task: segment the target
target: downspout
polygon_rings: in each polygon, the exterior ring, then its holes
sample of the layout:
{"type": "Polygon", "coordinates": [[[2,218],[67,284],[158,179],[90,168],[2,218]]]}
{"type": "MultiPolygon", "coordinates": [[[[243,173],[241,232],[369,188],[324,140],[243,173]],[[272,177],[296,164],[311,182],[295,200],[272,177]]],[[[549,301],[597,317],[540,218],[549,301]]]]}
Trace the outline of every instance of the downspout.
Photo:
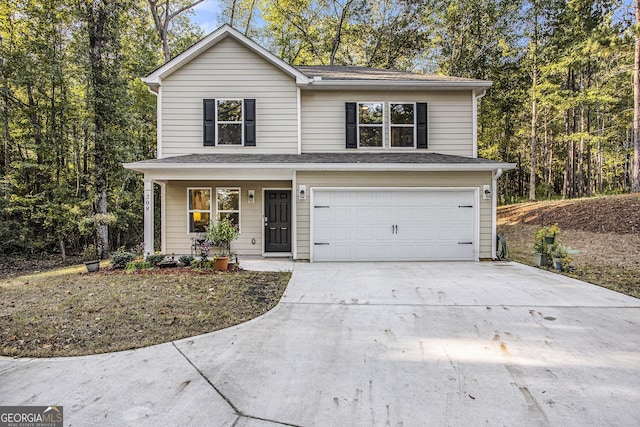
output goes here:
{"type": "Polygon", "coordinates": [[[492,234],[491,249],[492,259],[495,260],[497,259],[497,247],[496,249],[497,231],[496,232],[497,224],[497,181],[503,173],[503,169],[499,168],[491,174],[493,175],[492,179],[492,234]]]}

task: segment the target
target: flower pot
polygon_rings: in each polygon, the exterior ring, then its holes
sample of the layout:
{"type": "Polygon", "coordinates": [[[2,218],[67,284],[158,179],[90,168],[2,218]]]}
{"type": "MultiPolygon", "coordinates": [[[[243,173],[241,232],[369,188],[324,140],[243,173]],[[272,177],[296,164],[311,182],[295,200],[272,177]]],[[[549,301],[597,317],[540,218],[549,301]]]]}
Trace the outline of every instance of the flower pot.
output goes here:
{"type": "Polygon", "coordinates": [[[216,257],[214,261],[214,266],[216,270],[222,271],[226,271],[228,267],[229,257],[216,257]]]}
{"type": "Polygon", "coordinates": [[[549,265],[549,258],[548,254],[542,253],[534,253],[534,264],[541,267],[545,267],[549,265]]]}
{"type": "Polygon", "coordinates": [[[553,262],[554,268],[558,271],[563,271],[562,264],[561,260],[559,259],[555,259],[554,257],[553,262]]]}
{"type": "Polygon", "coordinates": [[[545,243],[550,245],[554,243],[555,239],[555,236],[545,236],[544,239],[545,243]]]}
{"type": "Polygon", "coordinates": [[[98,260],[94,260],[96,261],[89,261],[84,263],[88,272],[95,272],[99,270],[100,266],[100,261],[98,260]]]}

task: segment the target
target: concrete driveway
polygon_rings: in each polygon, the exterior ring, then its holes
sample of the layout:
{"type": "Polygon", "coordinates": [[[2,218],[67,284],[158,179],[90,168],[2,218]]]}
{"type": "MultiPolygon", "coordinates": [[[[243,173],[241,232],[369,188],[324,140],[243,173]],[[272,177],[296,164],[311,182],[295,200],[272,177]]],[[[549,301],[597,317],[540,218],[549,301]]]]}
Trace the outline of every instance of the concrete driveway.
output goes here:
{"type": "Polygon", "coordinates": [[[192,425],[270,427],[281,425],[322,426],[439,426],[512,425],[525,426],[634,426],[640,423],[640,300],[558,275],[512,263],[345,263],[341,264],[296,264],[293,277],[281,303],[272,312],[245,324],[214,333],[134,351],[65,359],[33,360],[0,359],[0,405],[64,405],[65,425],[139,425],[157,426],[192,425]]]}

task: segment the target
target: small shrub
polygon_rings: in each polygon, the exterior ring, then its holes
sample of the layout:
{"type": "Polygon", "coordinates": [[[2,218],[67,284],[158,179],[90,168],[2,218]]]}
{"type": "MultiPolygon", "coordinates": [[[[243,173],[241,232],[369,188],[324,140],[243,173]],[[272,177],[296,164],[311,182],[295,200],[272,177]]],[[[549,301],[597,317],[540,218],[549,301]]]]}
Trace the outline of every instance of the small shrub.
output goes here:
{"type": "Polygon", "coordinates": [[[191,264],[192,267],[198,269],[210,270],[214,270],[215,269],[215,265],[213,260],[208,260],[204,261],[200,260],[194,260],[191,264]]]}
{"type": "Polygon", "coordinates": [[[186,266],[190,266],[194,260],[194,257],[186,255],[182,255],[184,256],[179,257],[179,262],[184,265],[186,266]]]}
{"type": "Polygon", "coordinates": [[[124,269],[128,263],[132,262],[136,257],[133,253],[127,251],[120,247],[116,252],[112,253],[111,257],[111,261],[113,268],[120,269],[124,269]]]}
{"type": "Polygon", "coordinates": [[[137,270],[141,270],[150,269],[152,268],[152,265],[148,262],[128,262],[126,266],[125,271],[129,272],[137,270]]]}
{"type": "Polygon", "coordinates": [[[99,259],[99,255],[96,246],[92,244],[90,244],[83,250],[82,254],[82,258],[84,262],[94,261],[99,259]]]}
{"type": "Polygon", "coordinates": [[[146,257],[146,261],[152,265],[150,266],[157,267],[159,263],[163,261],[165,257],[165,255],[159,254],[151,254],[153,255],[149,255],[146,257]]]}

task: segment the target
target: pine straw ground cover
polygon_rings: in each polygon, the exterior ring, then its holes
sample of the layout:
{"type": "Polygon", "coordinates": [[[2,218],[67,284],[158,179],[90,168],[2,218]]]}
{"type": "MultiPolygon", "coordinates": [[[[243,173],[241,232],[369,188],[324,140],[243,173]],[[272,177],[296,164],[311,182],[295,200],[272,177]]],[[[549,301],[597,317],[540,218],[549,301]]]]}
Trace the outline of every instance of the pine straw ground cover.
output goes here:
{"type": "Polygon", "coordinates": [[[217,330],[244,322],[263,314],[275,306],[283,294],[291,273],[238,271],[229,273],[201,272],[189,269],[154,270],[129,274],[119,270],[104,270],[91,274],[81,273],[83,266],[0,280],[0,356],[32,357],[76,356],[132,349],[170,341],[217,330]]]}
{"type": "Polygon", "coordinates": [[[564,274],[635,297],[640,298],[640,195],[633,194],[580,199],[523,203],[498,207],[498,232],[505,235],[509,252],[509,258],[533,266],[533,248],[535,231],[542,225],[559,224],[561,231],[557,238],[562,245],[578,252],[571,257],[576,270],[564,274]]]}

